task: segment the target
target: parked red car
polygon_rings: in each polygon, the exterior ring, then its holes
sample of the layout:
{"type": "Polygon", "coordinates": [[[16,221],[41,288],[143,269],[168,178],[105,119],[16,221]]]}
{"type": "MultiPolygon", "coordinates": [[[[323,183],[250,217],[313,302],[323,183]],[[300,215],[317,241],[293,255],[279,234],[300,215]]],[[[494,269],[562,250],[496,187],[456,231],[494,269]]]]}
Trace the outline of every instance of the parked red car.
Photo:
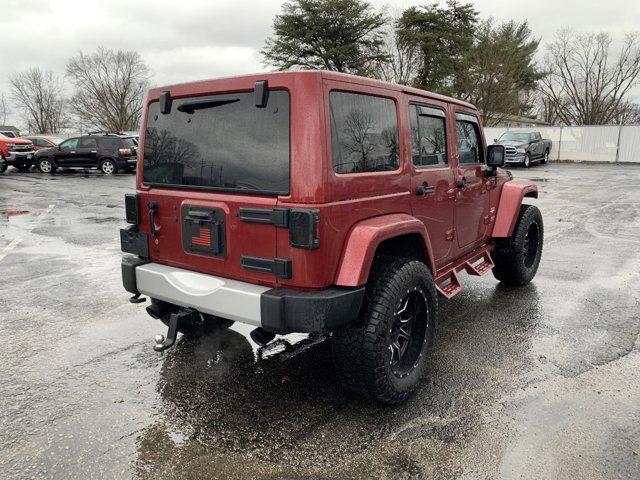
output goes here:
{"type": "Polygon", "coordinates": [[[36,151],[46,148],[50,148],[55,147],[61,143],[63,139],[58,137],[52,136],[39,135],[35,136],[26,136],[20,137],[30,141],[33,143],[33,150],[36,151]]]}
{"type": "Polygon", "coordinates": [[[33,164],[34,152],[33,147],[33,143],[29,140],[18,138],[11,138],[0,134],[0,155],[4,160],[0,166],[0,173],[5,172],[8,166],[14,166],[21,171],[28,171],[33,164]]]}
{"type": "Polygon", "coordinates": [[[126,196],[126,215],[131,227],[121,231],[122,250],[135,255],[122,258],[123,283],[135,303],[145,294],[152,299],[147,312],[170,326],[166,337],[158,336],[155,348],[160,351],[173,345],[178,330],[194,335],[201,323],[223,326],[236,321],[253,325],[252,339],[263,346],[277,334],[329,331],[339,379],[349,388],[387,404],[403,401],[416,387],[425,370],[434,341],[439,295],[449,299],[463,288],[458,272],[481,276],[491,271],[500,282],[523,286],[534,278],[540,261],[543,241],[543,219],[536,206],[522,204],[523,197],[538,197],[535,184],[515,180],[502,168],[506,152],[503,145],[486,145],[477,108],[467,103],[421,90],[333,72],[281,72],[174,85],[149,91],[138,156],[137,194],[126,196]]]}

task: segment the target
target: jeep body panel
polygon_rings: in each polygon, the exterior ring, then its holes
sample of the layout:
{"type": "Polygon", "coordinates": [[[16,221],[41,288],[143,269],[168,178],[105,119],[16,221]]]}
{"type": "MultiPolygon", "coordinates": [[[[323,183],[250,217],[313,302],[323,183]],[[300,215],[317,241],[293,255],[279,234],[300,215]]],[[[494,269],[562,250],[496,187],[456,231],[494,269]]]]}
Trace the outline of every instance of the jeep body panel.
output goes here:
{"type": "MultiPolygon", "coordinates": [[[[130,234],[131,242],[148,242],[146,276],[144,293],[155,298],[149,272],[162,276],[162,299],[187,308],[191,301],[205,312],[225,313],[202,301],[192,287],[201,277],[211,299],[226,298],[226,287],[218,292],[216,285],[246,284],[260,286],[261,316],[267,303],[272,320],[261,323],[275,331],[308,331],[312,328],[288,317],[303,312],[303,302],[313,306],[307,311],[318,315],[312,324],[337,326],[337,318],[349,317],[358,303],[380,243],[403,237],[419,240],[422,255],[435,279],[451,280],[444,296],[456,293],[457,271],[485,272],[489,265],[488,255],[493,245],[490,238],[512,231],[522,195],[537,193],[535,186],[519,187],[503,169],[492,172],[484,163],[486,145],[477,109],[468,103],[416,89],[340,73],[307,71],[268,73],[174,85],[149,91],[140,139],[137,178],[138,223],[130,234]],[[286,91],[289,96],[289,192],[272,193],[249,189],[233,191],[193,184],[162,185],[144,180],[145,144],[149,122],[149,106],[169,97],[175,105],[198,96],[252,94],[258,83],[267,81],[269,91],[286,91]],[[331,92],[377,97],[393,102],[397,127],[397,168],[337,174],[333,162],[331,92]],[[413,121],[420,122],[422,108],[437,112],[438,121],[442,120],[445,148],[436,164],[415,162],[413,121]],[[209,240],[185,230],[185,219],[192,208],[200,215],[211,215],[222,222],[220,252],[210,256],[188,248],[189,243],[209,240]],[[294,228],[289,219],[301,211],[315,222],[313,245],[302,246],[294,241],[294,228]],[[194,272],[187,289],[166,290],[172,279],[185,277],[184,271],[194,272]],[[461,127],[475,132],[475,150],[459,140],[461,127]]],[[[255,308],[248,322],[256,325],[258,295],[249,296],[255,308]]],[[[128,268],[129,284],[135,284],[135,265],[128,268]]]]}
{"type": "Polygon", "coordinates": [[[493,238],[506,238],[511,236],[519,213],[523,198],[528,197],[538,198],[538,190],[536,185],[530,182],[513,180],[504,184],[501,191],[500,198],[492,234],[493,238]]]}
{"type": "Polygon", "coordinates": [[[431,243],[424,223],[409,214],[400,213],[378,216],[358,222],[350,232],[345,243],[338,271],[335,280],[335,284],[341,286],[353,286],[364,285],[367,281],[371,265],[378,246],[382,241],[409,234],[418,234],[424,251],[427,255],[427,263],[434,277],[436,273],[435,264],[432,253],[431,243]]]}
{"type": "MultiPolygon", "coordinates": [[[[150,240],[150,259],[155,262],[228,278],[255,282],[261,285],[311,289],[326,288],[345,275],[337,273],[340,265],[346,262],[336,252],[347,252],[346,239],[357,222],[382,215],[403,214],[412,216],[425,225],[428,232],[424,255],[433,262],[431,268],[439,268],[481,245],[490,237],[490,227],[483,221],[493,207],[484,176],[487,168],[484,164],[464,165],[459,163],[456,136],[456,115],[468,115],[481,128],[477,110],[470,104],[436,94],[370,79],[331,72],[279,72],[219,79],[157,88],[148,92],[147,105],[157,101],[163,92],[168,92],[173,100],[201,95],[253,91],[256,82],[267,80],[269,90],[285,90],[290,93],[290,193],[283,195],[263,195],[250,192],[224,192],[212,190],[175,189],[146,185],[143,180],[146,130],[141,131],[140,160],[137,179],[141,218],[149,219],[149,202],[157,204],[158,237],[150,240]],[[332,91],[356,93],[390,99],[394,102],[398,124],[399,164],[397,170],[339,174],[334,171],[332,160],[329,97],[332,91]],[[185,252],[182,246],[180,208],[190,204],[221,208],[227,215],[226,240],[228,250],[223,258],[210,258],[185,252]],[[447,166],[417,169],[411,161],[411,130],[409,107],[413,104],[441,108],[446,120],[447,166]],[[319,211],[319,249],[309,250],[292,247],[289,241],[289,229],[266,224],[243,222],[239,217],[240,208],[268,210],[277,209],[311,208],[319,211]],[[291,260],[291,278],[279,278],[270,274],[242,269],[242,256],[291,260]],[[421,197],[415,195],[416,187],[432,182],[437,192],[421,197]],[[462,178],[469,184],[461,190],[455,186],[462,178]]],[[[140,231],[150,233],[147,221],[141,221],[140,231]]],[[[360,272],[369,272],[370,263],[359,267],[360,272]]],[[[484,136],[480,135],[481,150],[485,150],[484,136]]],[[[147,125],[148,108],[142,124],[147,125]]]]}

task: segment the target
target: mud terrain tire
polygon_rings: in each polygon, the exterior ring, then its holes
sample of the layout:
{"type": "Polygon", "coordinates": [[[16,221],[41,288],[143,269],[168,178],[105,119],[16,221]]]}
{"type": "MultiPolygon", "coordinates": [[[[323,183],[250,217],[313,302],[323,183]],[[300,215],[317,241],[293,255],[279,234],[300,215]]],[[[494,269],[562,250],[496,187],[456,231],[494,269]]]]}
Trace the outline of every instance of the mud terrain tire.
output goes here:
{"type": "Polygon", "coordinates": [[[544,232],[542,216],[538,208],[532,205],[522,205],[512,236],[507,239],[498,239],[497,245],[492,254],[495,265],[493,269],[494,277],[505,284],[518,286],[528,284],[535,276],[540,262],[543,245],[544,232]]]}
{"type": "Polygon", "coordinates": [[[410,259],[382,258],[375,263],[369,278],[363,303],[358,320],[332,334],[332,351],[338,375],[342,383],[350,390],[386,404],[397,404],[405,401],[418,385],[426,370],[428,357],[434,345],[437,310],[437,296],[434,283],[428,267],[422,262],[410,259]],[[409,311],[416,312],[412,316],[409,311]]]}

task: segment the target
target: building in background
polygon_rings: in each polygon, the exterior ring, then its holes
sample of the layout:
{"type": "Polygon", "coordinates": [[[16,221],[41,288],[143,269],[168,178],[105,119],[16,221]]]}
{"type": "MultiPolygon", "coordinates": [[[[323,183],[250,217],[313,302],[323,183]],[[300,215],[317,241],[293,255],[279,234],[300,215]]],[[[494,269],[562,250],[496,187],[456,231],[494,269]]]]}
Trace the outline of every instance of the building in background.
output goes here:
{"type": "Polygon", "coordinates": [[[12,126],[6,126],[0,125],[0,134],[12,138],[18,137],[20,136],[20,132],[19,131],[16,127],[12,126]]]}

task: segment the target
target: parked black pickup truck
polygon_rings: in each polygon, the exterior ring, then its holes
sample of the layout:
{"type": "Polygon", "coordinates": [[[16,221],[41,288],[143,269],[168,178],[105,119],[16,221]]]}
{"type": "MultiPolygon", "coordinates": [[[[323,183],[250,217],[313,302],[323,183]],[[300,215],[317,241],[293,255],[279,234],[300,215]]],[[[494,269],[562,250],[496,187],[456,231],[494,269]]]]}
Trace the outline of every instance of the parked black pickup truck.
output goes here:
{"type": "Polygon", "coordinates": [[[533,161],[539,161],[544,164],[547,163],[552,145],[551,139],[543,139],[539,132],[505,132],[499,139],[495,139],[494,142],[505,146],[505,160],[507,164],[519,164],[528,168],[533,161]]]}

